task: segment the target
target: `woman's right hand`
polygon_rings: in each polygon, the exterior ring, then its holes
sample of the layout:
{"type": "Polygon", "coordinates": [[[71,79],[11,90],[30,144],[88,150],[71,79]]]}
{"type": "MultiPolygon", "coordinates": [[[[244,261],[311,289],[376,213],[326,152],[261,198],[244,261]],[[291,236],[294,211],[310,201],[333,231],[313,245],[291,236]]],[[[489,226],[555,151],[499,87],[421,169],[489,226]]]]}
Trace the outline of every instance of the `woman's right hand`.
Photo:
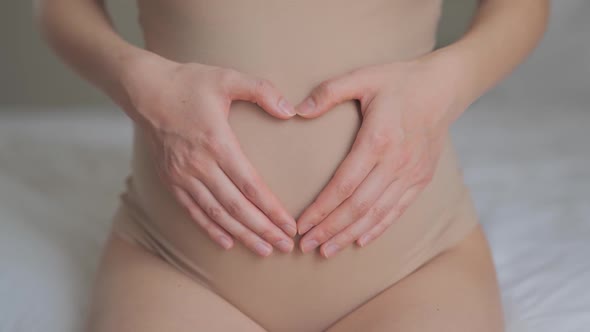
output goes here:
{"type": "Polygon", "coordinates": [[[275,117],[287,119],[295,114],[293,108],[272,83],[265,79],[253,77],[233,69],[192,63],[188,64],[175,63],[154,54],[133,62],[122,75],[122,83],[130,103],[132,118],[148,133],[154,158],[160,177],[177,200],[214,241],[226,249],[233,247],[235,238],[260,255],[267,256],[271,253],[273,245],[283,252],[290,252],[294,244],[292,238],[296,233],[296,223],[261,178],[243,153],[228,121],[231,100],[241,100],[253,102],[275,117]]]}

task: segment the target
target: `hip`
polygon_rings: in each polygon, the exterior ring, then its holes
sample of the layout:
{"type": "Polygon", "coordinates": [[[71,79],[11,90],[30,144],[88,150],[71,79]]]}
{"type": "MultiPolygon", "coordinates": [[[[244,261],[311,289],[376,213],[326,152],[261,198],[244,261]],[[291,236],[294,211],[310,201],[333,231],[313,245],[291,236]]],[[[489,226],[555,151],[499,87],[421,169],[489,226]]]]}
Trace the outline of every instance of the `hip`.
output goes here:
{"type": "MultiPolygon", "coordinates": [[[[263,309],[278,303],[289,303],[283,307],[292,312],[311,313],[321,307],[323,311],[321,318],[325,323],[342,315],[398,281],[432,258],[460,241],[477,225],[477,218],[468,189],[463,183],[462,175],[452,143],[447,140],[432,181],[398,220],[376,240],[364,249],[352,245],[327,261],[316,252],[303,255],[297,249],[290,254],[276,253],[262,260],[240,244],[228,251],[223,250],[208,237],[174,199],[161,182],[151,161],[146,141],[140,129],[136,128],[134,135],[132,172],[127,178],[125,191],[121,195],[121,205],[114,221],[117,232],[141,244],[229,301],[252,317],[267,317],[263,309]]],[[[234,108],[237,116],[230,120],[247,155],[292,215],[298,215],[329,179],[352,143],[360,120],[354,105],[343,104],[327,121],[275,125],[275,121],[255,112],[253,108],[234,108]]],[[[299,237],[295,236],[296,248],[299,237]]]]}

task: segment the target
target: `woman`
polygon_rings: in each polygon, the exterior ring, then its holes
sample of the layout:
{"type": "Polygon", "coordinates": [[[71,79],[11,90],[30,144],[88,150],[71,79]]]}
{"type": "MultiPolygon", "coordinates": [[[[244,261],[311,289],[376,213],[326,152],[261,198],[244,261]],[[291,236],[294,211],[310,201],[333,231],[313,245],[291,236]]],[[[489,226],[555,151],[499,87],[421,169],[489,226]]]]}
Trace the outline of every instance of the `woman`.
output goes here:
{"type": "Polygon", "coordinates": [[[541,38],[547,21],[548,1],[530,0],[482,0],[469,31],[457,42],[433,51],[442,0],[296,1],[187,1],[137,0],[146,48],[129,45],[112,28],[104,4],[98,0],[47,0],[38,2],[38,20],[49,43],[72,68],[111,97],[134,122],[133,166],[101,260],[87,326],[87,331],[503,331],[499,292],[490,252],[461,173],[447,129],[469,105],[521,63],[541,38]]]}

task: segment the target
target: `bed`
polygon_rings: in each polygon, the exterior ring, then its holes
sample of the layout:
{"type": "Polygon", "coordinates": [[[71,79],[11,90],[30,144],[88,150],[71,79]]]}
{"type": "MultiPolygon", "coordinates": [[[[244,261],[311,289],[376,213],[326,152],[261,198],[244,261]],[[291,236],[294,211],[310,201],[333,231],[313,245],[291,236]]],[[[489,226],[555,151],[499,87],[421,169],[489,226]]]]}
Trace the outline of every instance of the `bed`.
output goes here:
{"type": "MultiPolygon", "coordinates": [[[[579,43],[590,31],[590,26],[583,9],[590,9],[588,1],[568,0],[554,12],[560,23],[552,26],[539,51],[506,81],[475,103],[452,128],[452,135],[459,152],[466,180],[472,191],[480,218],[491,244],[501,286],[508,332],[590,332],[590,107],[590,46],[579,43]],[[549,66],[557,56],[561,65],[549,66]]],[[[72,332],[79,331],[100,249],[106,236],[110,215],[114,210],[129,166],[131,121],[114,108],[94,109],[36,109],[5,107],[0,112],[0,332],[72,332]]]]}

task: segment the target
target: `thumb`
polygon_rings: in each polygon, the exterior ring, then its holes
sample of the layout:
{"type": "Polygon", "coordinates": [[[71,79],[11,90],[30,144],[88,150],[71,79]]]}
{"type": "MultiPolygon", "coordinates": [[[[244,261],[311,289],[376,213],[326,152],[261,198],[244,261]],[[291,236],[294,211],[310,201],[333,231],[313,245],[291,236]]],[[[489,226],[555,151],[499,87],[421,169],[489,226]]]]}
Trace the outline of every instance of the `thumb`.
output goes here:
{"type": "Polygon", "coordinates": [[[293,107],[274,85],[271,81],[261,78],[253,78],[241,73],[235,79],[228,83],[228,91],[229,97],[233,100],[240,100],[249,101],[258,104],[263,110],[277,118],[284,119],[290,118],[296,114],[293,107]]]}
{"type": "Polygon", "coordinates": [[[313,118],[321,115],[329,110],[336,105],[348,100],[361,99],[365,91],[365,86],[362,74],[351,73],[347,73],[340,76],[322,82],[314,88],[308,96],[301,102],[295,106],[295,111],[301,116],[307,118],[313,118]]]}

